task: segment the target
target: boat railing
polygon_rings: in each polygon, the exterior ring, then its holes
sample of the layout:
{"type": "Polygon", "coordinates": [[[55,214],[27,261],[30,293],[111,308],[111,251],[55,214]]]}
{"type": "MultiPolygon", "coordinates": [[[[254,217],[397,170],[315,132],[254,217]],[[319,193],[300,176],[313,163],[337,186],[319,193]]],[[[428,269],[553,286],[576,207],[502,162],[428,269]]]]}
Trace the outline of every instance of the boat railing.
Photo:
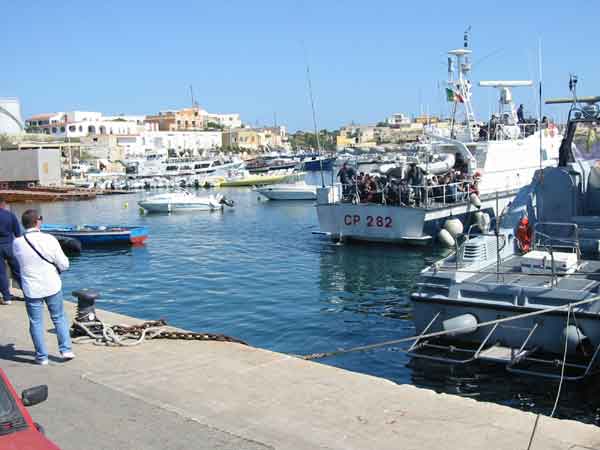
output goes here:
{"type": "MultiPolygon", "coordinates": [[[[527,138],[537,132],[540,128],[536,120],[535,122],[512,123],[485,124],[479,128],[479,140],[492,141],[517,140],[527,138]]],[[[541,129],[551,128],[551,126],[547,123],[542,123],[541,129]]],[[[558,134],[558,129],[555,130],[558,134]]]]}
{"type": "Polygon", "coordinates": [[[371,187],[362,185],[356,180],[351,184],[342,185],[342,202],[362,203],[371,204],[375,203],[394,206],[417,207],[431,209],[467,202],[471,193],[477,192],[477,184],[475,180],[467,179],[450,183],[414,185],[408,184],[404,181],[392,180],[383,185],[376,183],[371,187]]]}
{"type": "Polygon", "coordinates": [[[532,240],[534,248],[541,249],[547,249],[552,253],[555,249],[565,250],[576,253],[579,261],[580,256],[579,237],[579,228],[576,223],[564,222],[539,222],[534,225],[533,232],[533,238],[532,240]]]}

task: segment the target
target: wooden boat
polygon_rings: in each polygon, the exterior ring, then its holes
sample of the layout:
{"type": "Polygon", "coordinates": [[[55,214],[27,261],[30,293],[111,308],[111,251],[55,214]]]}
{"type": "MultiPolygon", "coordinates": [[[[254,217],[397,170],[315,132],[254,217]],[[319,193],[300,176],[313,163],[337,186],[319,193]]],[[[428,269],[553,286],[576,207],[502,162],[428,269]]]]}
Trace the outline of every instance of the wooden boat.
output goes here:
{"type": "Polygon", "coordinates": [[[57,237],[66,237],[78,240],[84,248],[89,246],[112,245],[142,245],[148,236],[148,228],[141,226],[112,226],[90,225],[67,225],[43,224],[41,230],[57,237]]]}

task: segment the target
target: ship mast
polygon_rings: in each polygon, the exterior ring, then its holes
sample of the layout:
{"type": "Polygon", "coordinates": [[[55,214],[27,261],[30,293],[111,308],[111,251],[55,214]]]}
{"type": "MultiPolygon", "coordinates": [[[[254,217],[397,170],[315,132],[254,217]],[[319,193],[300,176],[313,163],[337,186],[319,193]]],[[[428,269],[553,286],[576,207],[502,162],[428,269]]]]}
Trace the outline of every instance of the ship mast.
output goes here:
{"type": "Polygon", "coordinates": [[[476,123],[473,108],[471,101],[471,82],[469,78],[471,69],[471,60],[470,56],[472,51],[469,47],[469,42],[470,26],[464,34],[463,48],[452,50],[448,52],[450,56],[448,60],[448,87],[454,94],[454,116],[458,103],[462,103],[465,109],[466,131],[468,140],[474,142],[473,132],[473,128],[476,123]],[[454,79],[454,73],[452,61],[453,56],[456,60],[457,79],[454,79]]]}

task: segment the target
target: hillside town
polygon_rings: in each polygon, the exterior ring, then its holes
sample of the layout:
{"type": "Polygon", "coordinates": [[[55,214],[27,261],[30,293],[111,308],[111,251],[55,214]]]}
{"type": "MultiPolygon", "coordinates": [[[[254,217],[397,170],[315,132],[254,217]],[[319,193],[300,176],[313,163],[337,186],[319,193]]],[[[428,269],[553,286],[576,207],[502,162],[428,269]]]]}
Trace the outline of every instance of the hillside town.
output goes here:
{"type": "Polygon", "coordinates": [[[447,126],[448,122],[432,116],[418,116],[413,118],[401,113],[393,114],[374,125],[349,124],[333,131],[321,130],[318,144],[314,133],[300,130],[290,134],[284,125],[256,127],[243,122],[239,113],[210,113],[195,103],[190,107],[162,111],[146,115],[107,115],[94,111],[65,111],[36,114],[21,120],[21,105],[16,98],[0,99],[0,143],[0,167],[13,168],[9,173],[3,174],[0,168],[0,180],[5,186],[38,185],[50,186],[61,185],[63,181],[87,173],[128,174],[127,167],[136,162],[154,158],[166,160],[170,158],[205,158],[228,154],[247,161],[261,155],[287,155],[326,152],[332,154],[348,151],[367,152],[385,152],[386,148],[396,150],[402,145],[417,141],[422,134],[425,125],[434,123],[439,127],[447,126]],[[31,152],[34,160],[48,168],[47,173],[21,174],[19,159],[29,166],[32,157],[9,152],[11,150],[31,152]]]}

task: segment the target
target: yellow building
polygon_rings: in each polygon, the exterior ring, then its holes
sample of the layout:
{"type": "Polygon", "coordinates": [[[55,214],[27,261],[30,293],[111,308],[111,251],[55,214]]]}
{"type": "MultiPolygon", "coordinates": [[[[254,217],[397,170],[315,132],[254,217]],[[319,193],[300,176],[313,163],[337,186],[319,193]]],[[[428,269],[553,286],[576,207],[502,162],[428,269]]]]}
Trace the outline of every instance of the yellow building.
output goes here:
{"type": "Polygon", "coordinates": [[[272,127],[268,128],[239,128],[223,131],[223,147],[237,148],[255,151],[264,150],[271,148],[279,148],[287,146],[287,135],[285,127],[272,127]]]}
{"type": "Polygon", "coordinates": [[[196,106],[191,108],[185,108],[175,111],[166,111],[160,112],[156,115],[146,116],[145,122],[154,125],[154,128],[160,131],[186,131],[203,130],[205,126],[205,115],[203,110],[196,106]]]}

